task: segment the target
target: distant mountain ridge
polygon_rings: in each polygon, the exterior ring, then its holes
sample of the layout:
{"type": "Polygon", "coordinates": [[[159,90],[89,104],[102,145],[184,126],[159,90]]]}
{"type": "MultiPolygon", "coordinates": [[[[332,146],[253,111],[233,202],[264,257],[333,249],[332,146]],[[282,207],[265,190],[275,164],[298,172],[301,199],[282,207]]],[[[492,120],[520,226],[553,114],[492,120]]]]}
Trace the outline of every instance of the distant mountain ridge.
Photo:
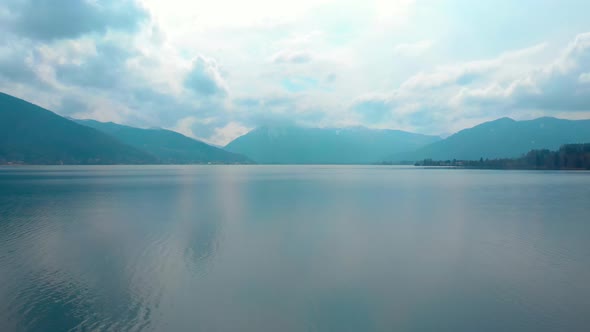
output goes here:
{"type": "Polygon", "coordinates": [[[445,160],[475,160],[519,157],[531,150],[549,149],[554,150],[565,144],[590,143],[590,120],[567,120],[545,117],[532,120],[518,121],[508,118],[502,118],[459,131],[446,139],[396,130],[378,130],[361,127],[337,129],[331,128],[310,128],[294,126],[263,126],[235,139],[226,146],[225,150],[165,129],[142,129],[111,123],[102,123],[97,121],[67,119],[41,107],[0,92],[0,164],[11,163],[38,164],[183,164],[206,163],[249,163],[253,162],[287,164],[367,164],[381,162],[419,161],[424,159],[445,160]]]}
{"type": "Polygon", "coordinates": [[[247,157],[225,151],[176,132],[162,129],[142,129],[111,123],[103,123],[92,120],[78,120],[65,118],[36,105],[4,93],[0,93],[0,164],[156,164],[236,163],[252,163],[247,157]]]}
{"type": "Polygon", "coordinates": [[[94,128],[117,139],[126,144],[155,156],[160,163],[169,164],[221,163],[251,163],[247,157],[238,154],[232,153],[197,140],[188,137],[176,132],[159,128],[151,129],[142,129],[118,124],[110,122],[106,123],[100,122],[93,120],[76,120],[79,124],[94,128]]]}
{"type": "Polygon", "coordinates": [[[225,148],[229,151],[246,155],[256,162],[260,163],[281,164],[367,164],[377,162],[381,160],[392,153],[413,150],[439,140],[441,137],[417,134],[396,130],[378,130],[361,127],[336,129],[332,128],[311,128],[288,125],[280,126],[264,126],[253,130],[229,143],[225,148]]]}
{"type": "Polygon", "coordinates": [[[156,158],[147,153],[120,142],[114,138],[96,130],[76,123],[38,106],[7,94],[0,93],[0,163],[51,164],[139,164],[156,163],[156,158]]]}
{"type": "Polygon", "coordinates": [[[508,118],[502,118],[459,131],[445,139],[423,147],[411,152],[393,154],[386,160],[395,162],[404,161],[415,161],[427,159],[442,160],[450,160],[455,159],[466,160],[506,158],[512,158],[519,157],[531,150],[545,149],[556,150],[561,146],[565,144],[586,143],[590,142],[590,120],[567,120],[548,117],[536,118],[538,119],[518,121],[508,118]]]}

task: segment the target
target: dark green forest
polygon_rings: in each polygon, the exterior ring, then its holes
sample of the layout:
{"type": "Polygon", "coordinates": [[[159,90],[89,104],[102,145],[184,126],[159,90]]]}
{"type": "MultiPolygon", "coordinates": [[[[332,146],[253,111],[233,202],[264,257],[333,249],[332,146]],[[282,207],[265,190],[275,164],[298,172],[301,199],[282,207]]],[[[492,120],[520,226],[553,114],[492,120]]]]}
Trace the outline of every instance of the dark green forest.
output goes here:
{"type": "Polygon", "coordinates": [[[439,161],[428,159],[416,163],[415,166],[441,166],[486,169],[527,169],[550,170],[590,170],[590,142],[583,144],[568,144],[561,146],[559,150],[553,151],[546,149],[532,150],[519,158],[484,159],[474,160],[451,160],[439,161]]]}

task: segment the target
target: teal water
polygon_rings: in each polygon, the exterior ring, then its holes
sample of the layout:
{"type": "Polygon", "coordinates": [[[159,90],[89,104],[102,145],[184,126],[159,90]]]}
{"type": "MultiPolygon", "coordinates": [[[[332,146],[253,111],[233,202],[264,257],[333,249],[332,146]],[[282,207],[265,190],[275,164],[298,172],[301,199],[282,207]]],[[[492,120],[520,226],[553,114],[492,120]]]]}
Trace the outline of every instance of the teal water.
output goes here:
{"type": "Polygon", "coordinates": [[[60,167],[0,167],[0,331],[497,331],[590,331],[590,172],[548,172],[429,169],[377,166],[148,166],[60,167]]]}

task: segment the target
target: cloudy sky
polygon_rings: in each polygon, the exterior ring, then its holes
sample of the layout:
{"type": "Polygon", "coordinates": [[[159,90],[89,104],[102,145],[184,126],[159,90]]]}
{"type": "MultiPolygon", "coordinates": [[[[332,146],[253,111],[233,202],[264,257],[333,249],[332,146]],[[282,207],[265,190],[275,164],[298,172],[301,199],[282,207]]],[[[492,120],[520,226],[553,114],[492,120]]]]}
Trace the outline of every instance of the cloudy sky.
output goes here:
{"type": "Polygon", "coordinates": [[[170,128],[211,143],[223,144],[261,124],[292,122],[309,126],[331,127],[354,126],[400,129],[423,133],[445,135],[480,122],[505,116],[524,119],[547,115],[565,118],[590,118],[590,1],[584,0],[374,0],[249,0],[136,0],[3,0],[0,4],[0,91],[31,101],[65,116],[111,121],[135,126],[170,128]]]}

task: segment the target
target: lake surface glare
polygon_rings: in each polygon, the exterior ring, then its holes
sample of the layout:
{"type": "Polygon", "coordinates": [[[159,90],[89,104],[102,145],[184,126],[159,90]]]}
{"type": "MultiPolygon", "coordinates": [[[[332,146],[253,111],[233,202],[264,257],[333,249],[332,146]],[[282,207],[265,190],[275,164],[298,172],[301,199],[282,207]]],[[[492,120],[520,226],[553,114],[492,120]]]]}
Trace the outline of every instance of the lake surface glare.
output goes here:
{"type": "Polygon", "coordinates": [[[29,166],[0,168],[0,331],[454,331],[590,331],[590,172],[493,171],[380,166],[29,166]]]}

